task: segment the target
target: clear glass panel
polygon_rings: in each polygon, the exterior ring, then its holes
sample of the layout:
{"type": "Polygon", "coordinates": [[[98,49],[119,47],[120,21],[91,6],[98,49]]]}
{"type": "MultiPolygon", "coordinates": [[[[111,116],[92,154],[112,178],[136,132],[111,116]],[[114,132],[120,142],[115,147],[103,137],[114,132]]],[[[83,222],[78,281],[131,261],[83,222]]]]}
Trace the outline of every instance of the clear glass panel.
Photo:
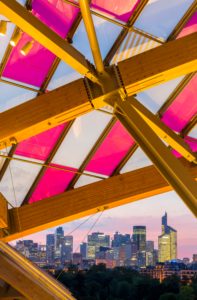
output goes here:
{"type": "Polygon", "coordinates": [[[162,118],[162,121],[168,126],[175,131],[180,132],[187,124],[197,113],[196,89],[197,83],[197,75],[195,75],[190,81],[180,94],[177,97],[169,107],[164,114],[162,118]]]}
{"type": "Polygon", "coordinates": [[[119,62],[128,58],[144,52],[156,47],[160,45],[160,43],[154,41],[137,33],[130,31],[127,35],[124,40],[121,44],[113,58],[111,62],[113,64],[115,64],[119,62]]]}
{"type": "Polygon", "coordinates": [[[62,168],[62,170],[54,169],[50,168],[46,169],[46,170],[43,176],[39,182],[34,192],[29,200],[29,203],[37,202],[38,201],[64,192],[72,179],[75,175],[75,173],[71,172],[67,172],[68,170],[73,171],[75,171],[75,169],[58,165],[51,164],[51,165],[62,168]]]}
{"type": "Polygon", "coordinates": [[[83,186],[96,182],[100,181],[103,179],[87,176],[83,175],[82,174],[76,183],[74,187],[74,188],[78,188],[82,186],[83,186]]]}
{"type": "Polygon", "coordinates": [[[162,105],[163,105],[170,95],[182,80],[183,80],[184,76],[182,76],[180,77],[167,82],[154,87],[147,90],[138,94],[137,95],[137,99],[145,106],[154,113],[156,113],[162,105]]]}
{"type": "Polygon", "coordinates": [[[152,165],[152,163],[149,159],[144,153],[141,148],[138,148],[131,157],[125,165],[121,170],[120,172],[121,174],[124,173],[138,169],[151,165],[152,165]]]}
{"type": "Polygon", "coordinates": [[[114,170],[127,153],[134,143],[135,143],[131,136],[122,125],[118,120],[107,136],[90,161],[86,168],[87,171],[89,171],[110,176],[114,170]]]}
{"type": "Polygon", "coordinates": [[[62,132],[66,126],[67,125],[63,124],[61,125],[46,131],[38,135],[32,137],[27,140],[21,142],[17,147],[15,154],[21,155],[26,157],[33,158],[46,161],[62,132]]]}
{"type": "Polygon", "coordinates": [[[120,20],[124,22],[127,22],[139,3],[141,1],[139,0],[107,0],[109,1],[103,0],[92,0],[91,3],[93,9],[99,10],[103,13],[109,15],[109,16],[120,20]]]}
{"type": "Polygon", "coordinates": [[[56,164],[73,167],[78,169],[101,134],[109,122],[111,118],[111,116],[98,111],[94,111],[90,113],[81,117],[77,118],[74,123],[57,152],[52,162],[56,164]]]}
{"type": "MultiPolygon", "coordinates": [[[[28,191],[40,170],[41,166],[14,160],[12,160],[2,179],[0,183],[0,190],[1,192],[5,197],[8,201],[10,203],[14,206],[20,206],[24,199],[28,191]],[[15,200],[15,196],[16,194],[16,198],[15,200]]],[[[18,156],[13,157],[25,159],[29,161],[44,163],[40,161],[32,159],[30,160],[27,158],[22,157],[18,156]]]]}
{"type": "Polygon", "coordinates": [[[21,88],[11,85],[0,82],[0,112],[2,112],[20,104],[21,104],[35,97],[36,97],[37,94],[34,92],[21,88]]]}
{"type": "Polygon", "coordinates": [[[58,66],[52,78],[51,79],[49,84],[47,88],[49,91],[64,85],[70,82],[78,79],[83,77],[82,75],[77,72],[72,68],[62,61],[61,61],[58,66]]]}
{"type": "Polygon", "coordinates": [[[158,37],[166,40],[176,25],[183,16],[187,10],[193,2],[193,0],[173,0],[169,1],[161,0],[150,0],[143,10],[143,11],[135,23],[134,26],[149,33],[158,37]]]}
{"type": "MultiPolygon", "coordinates": [[[[7,31],[5,36],[0,36],[0,63],[1,63],[3,58],[8,45],[11,37],[13,33],[15,26],[15,25],[11,23],[7,23],[7,31]]],[[[0,21],[3,20],[5,20],[4,16],[0,15],[0,21]]]]}
{"type": "MultiPolygon", "coordinates": [[[[21,48],[28,42],[33,39],[25,33],[23,33],[21,38],[16,47],[12,51],[3,73],[3,77],[9,78],[35,86],[40,87],[46,77],[55,58],[55,55],[53,54],[37,42],[35,41],[31,50],[28,55],[24,56],[20,53],[21,48]]],[[[66,36],[74,21],[77,16],[79,9],[59,0],[53,0],[49,1],[41,0],[34,0],[32,3],[32,13],[40,19],[44,23],[59,34],[62,37],[66,37],[66,36]]]]}
{"type": "Polygon", "coordinates": [[[197,125],[195,125],[191,131],[190,131],[188,135],[191,137],[196,138],[197,140],[197,125]]]}
{"type": "MultiPolygon", "coordinates": [[[[93,15],[93,19],[97,36],[100,47],[101,54],[103,58],[104,59],[108,52],[111,48],[117,37],[120,33],[122,29],[121,27],[104,20],[104,19],[94,16],[93,15]]],[[[79,50],[91,63],[93,63],[93,59],[86,32],[83,21],[82,20],[73,38],[73,46],[79,50]]]]}

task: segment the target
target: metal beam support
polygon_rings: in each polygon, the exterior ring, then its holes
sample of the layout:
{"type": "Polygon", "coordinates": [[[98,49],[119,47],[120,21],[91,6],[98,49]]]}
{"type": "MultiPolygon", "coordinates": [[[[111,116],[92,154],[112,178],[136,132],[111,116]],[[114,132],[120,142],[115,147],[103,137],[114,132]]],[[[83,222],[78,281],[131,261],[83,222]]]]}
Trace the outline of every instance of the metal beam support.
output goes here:
{"type": "MultiPolygon", "coordinates": [[[[116,176],[72,190],[60,194],[37,202],[8,210],[10,225],[8,229],[9,235],[1,237],[1,239],[8,242],[28,235],[34,233],[90,215],[102,210],[110,209],[114,207],[140,200],[155,195],[167,192],[173,189],[159,173],[154,166],[147,167],[116,176]]],[[[182,162],[186,164],[186,167],[193,178],[197,179],[197,166],[190,164],[186,161],[182,162]]]]}
{"type": "Polygon", "coordinates": [[[0,266],[1,264],[0,273],[0,278],[5,281],[13,287],[28,299],[35,300],[41,299],[44,300],[55,300],[53,299],[62,300],[73,300],[75,299],[68,290],[67,290],[51,276],[40,269],[31,262],[24,257],[18,253],[8,245],[0,241],[0,266]]]}
{"type": "Polygon", "coordinates": [[[99,83],[99,81],[91,65],[85,58],[81,53],[64,40],[57,34],[44,24],[31,13],[18,3],[14,0],[0,0],[0,9],[1,13],[14,23],[25,32],[29,34],[30,36],[65,62],[72,67],[78,72],[83,75],[87,77],[94,82],[99,83]]]}
{"type": "Polygon", "coordinates": [[[189,161],[192,162],[197,163],[197,158],[196,154],[191,151],[189,147],[180,136],[176,134],[168,127],[157,117],[144,106],[133,97],[129,97],[129,101],[132,106],[140,115],[144,120],[160,138],[164,140],[169,145],[178,152],[189,161]]]}
{"type": "Polygon", "coordinates": [[[81,9],[81,12],[85,26],[87,34],[89,40],[90,46],[93,56],[96,68],[98,72],[102,74],[104,71],[104,65],[103,63],[99,45],[95,30],[94,25],[91,14],[89,4],[89,0],[79,0],[79,4],[81,9]]]}
{"type": "Polygon", "coordinates": [[[120,121],[131,134],[136,141],[143,150],[154,164],[158,170],[174,189],[197,218],[197,184],[192,178],[189,173],[173,155],[167,147],[163,143],[155,133],[152,129],[144,120],[138,112],[132,106],[128,100],[124,101],[118,97],[115,101],[115,106],[116,110],[115,114],[120,121]]]}

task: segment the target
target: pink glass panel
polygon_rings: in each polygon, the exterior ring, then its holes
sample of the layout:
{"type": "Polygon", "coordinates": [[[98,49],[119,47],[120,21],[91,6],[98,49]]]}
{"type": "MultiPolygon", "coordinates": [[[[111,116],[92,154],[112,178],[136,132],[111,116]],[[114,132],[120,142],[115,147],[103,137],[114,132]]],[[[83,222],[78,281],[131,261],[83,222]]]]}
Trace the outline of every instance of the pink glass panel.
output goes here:
{"type": "MultiPolygon", "coordinates": [[[[193,152],[197,152],[197,139],[189,137],[188,135],[187,137],[185,137],[184,141],[185,139],[185,141],[189,146],[192,151],[193,152]]],[[[173,150],[172,153],[177,157],[181,157],[181,156],[177,151],[173,150]]]]}
{"type": "Polygon", "coordinates": [[[187,85],[184,89],[173,102],[168,109],[167,109],[162,118],[162,121],[173,130],[179,132],[184,128],[191,119],[193,116],[197,114],[197,108],[196,93],[197,79],[197,75],[195,75],[187,85]]]}
{"type": "MultiPolygon", "coordinates": [[[[38,184],[34,192],[29,200],[29,203],[37,202],[38,201],[64,192],[72,179],[74,177],[75,173],[69,172],[63,171],[65,170],[60,170],[52,169],[48,168],[44,174],[42,178],[38,184]]],[[[66,170],[71,170],[75,171],[75,169],[74,169],[53,164],[51,165],[56,166],[66,170]]]]}
{"type": "Polygon", "coordinates": [[[197,12],[195,12],[188,22],[178,36],[178,38],[188,35],[194,32],[197,32],[197,12]]]}
{"type": "Polygon", "coordinates": [[[27,157],[36,159],[43,160],[45,161],[48,157],[59,137],[64,129],[66,125],[64,124],[61,125],[54,128],[32,137],[20,143],[17,147],[15,154],[27,157]]]}
{"type": "Polygon", "coordinates": [[[120,20],[124,22],[127,22],[129,18],[132,14],[136,8],[140,1],[140,0],[96,0],[92,0],[92,7],[101,11],[104,13],[105,13],[109,14],[115,18],[120,20]]]}
{"type": "Polygon", "coordinates": [[[86,168],[87,171],[103,174],[109,176],[110,176],[119,163],[123,158],[134,143],[134,141],[130,135],[119,122],[116,122],[112,129],[93,157],[89,163],[86,168]]]}
{"type": "MultiPolygon", "coordinates": [[[[34,42],[33,48],[31,50],[28,55],[24,56],[20,53],[20,49],[32,38],[25,33],[24,32],[17,46],[13,48],[3,74],[4,77],[7,77],[17,81],[23,82],[27,84],[40,87],[45,79],[50,68],[56,56],[53,54],[37,42],[34,42]]],[[[34,0],[32,4],[32,9],[33,14],[37,17],[44,23],[53,30],[57,32],[61,37],[66,37],[66,36],[74,21],[79,11],[79,9],[70,5],[69,5],[61,0],[52,0],[48,1],[44,0],[34,0]]]]}

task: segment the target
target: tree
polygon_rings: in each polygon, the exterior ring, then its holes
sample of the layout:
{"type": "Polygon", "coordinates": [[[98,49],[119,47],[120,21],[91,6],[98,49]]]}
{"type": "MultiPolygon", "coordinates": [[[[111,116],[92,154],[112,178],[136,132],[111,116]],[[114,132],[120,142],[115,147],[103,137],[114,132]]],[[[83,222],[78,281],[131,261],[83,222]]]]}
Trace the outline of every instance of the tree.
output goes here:
{"type": "Polygon", "coordinates": [[[177,300],[177,298],[176,294],[172,293],[166,293],[162,295],[161,295],[159,299],[160,300],[177,300]]]}

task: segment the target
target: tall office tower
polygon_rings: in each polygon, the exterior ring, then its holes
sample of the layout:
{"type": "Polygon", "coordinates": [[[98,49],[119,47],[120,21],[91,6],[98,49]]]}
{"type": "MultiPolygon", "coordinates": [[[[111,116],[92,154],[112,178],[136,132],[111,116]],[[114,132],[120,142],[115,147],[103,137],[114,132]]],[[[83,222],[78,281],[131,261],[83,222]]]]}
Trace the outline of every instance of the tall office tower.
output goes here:
{"type": "Polygon", "coordinates": [[[61,255],[61,259],[63,263],[66,261],[70,261],[72,259],[73,247],[73,236],[64,236],[64,238],[62,242],[61,255]]]}
{"type": "Polygon", "coordinates": [[[154,241],[146,241],[146,266],[153,266],[154,264],[154,241]]]}
{"type": "Polygon", "coordinates": [[[57,229],[56,227],[55,236],[55,241],[54,256],[55,260],[61,260],[61,250],[64,238],[64,232],[62,227],[58,227],[57,229]]]}
{"type": "Polygon", "coordinates": [[[54,261],[54,256],[55,240],[55,235],[53,234],[50,234],[46,235],[46,257],[47,263],[52,264],[54,261]]]}
{"type": "Polygon", "coordinates": [[[137,247],[137,257],[138,263],[136,264],[140,267],[145,267],[146,265],[146,226],[133,226],[133,242],[136,243],[137,247]]]}
{"type": "Polygon", "coordinates": [[[84,242],[80,244],[80,252],[82,256],[83,259],[86,259],[87,257],[87,243],[84,242]]]}
{"type": "Polygon", "coordinates": [[[87,253],[88,255],[88,259],[95,259],[96,253],[99,252],[101,246],[105,247],[109,247],[110,245],[110,236],[103,233],[97,232],[95,232],[90,235],[88,235],[88,249],[87,253]]]}
{"type": "Polygon", "coordinates": [[[165,213],[165,214],[162,218],[162,236],[161,234],[158,238],[159,254],[159,262],[163,262],[177,258],[177,231],[171,227],[167,225],[167,213],[165,213]]]}
{"type": "Polygon", "coordinates": [[[126,235],[121,234],[118,232],[117,231],[114,235],[114,237],[112,241],[112,247],[119,247],[123,245],[130,244],[131,244],[131,239],[130,234],[124,234],[126,235]]]}

